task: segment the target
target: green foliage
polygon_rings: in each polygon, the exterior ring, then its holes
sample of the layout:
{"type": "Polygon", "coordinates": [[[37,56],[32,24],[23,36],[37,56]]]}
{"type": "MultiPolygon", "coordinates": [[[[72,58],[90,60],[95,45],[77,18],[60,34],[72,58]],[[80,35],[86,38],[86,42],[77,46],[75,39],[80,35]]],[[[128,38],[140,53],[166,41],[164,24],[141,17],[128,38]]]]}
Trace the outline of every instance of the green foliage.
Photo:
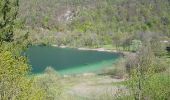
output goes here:
{"type": "Polygon", "coordinates": [[[159,73],[161,74],[151,74],[151,73],[144,75],[146,76],[140,76],[142,75],[138,73],[140,72],[134,71],[133,72],[133,76],[132,74],[131,79],[128,83],[128,87],[129,86],[131,90],[129,91],[131,91],[130,95],[135,99],[133,100],[137,99],[140,100],[144,99],[155,100],[167,100],[169,98],[170,90],[169,85],[170,87],[170,81],[169,77],[170,77],[168,74],[159,73]]]}
{"type": "Polygon", "coordinates": [[[135,58],[131,64],[130,63],[131,68],[130,73],[130,78],[128,82],[128,85],[130,89],[130,94],[134,99],[141,100],[145,99],[162,100],[167,100],[169,97],[170,91],[169,84],[170,86],[169,74],[165,74],[167,73],[165,71],[169,69],[168,64],[164,58],[163,56],[158,56],[153,52],[154,48],[152,48],[152,44],[150,45],[149,41],[148,43],[147,41],[146,46],[142,46],[141,50],[138,52],[135,58]]]}
{"type": "Polygon", "coordinates": [[[139,49],[142,45],[142,42],[139,40],[132,40],[132,43],[130,47],[131,49],[131,51],[135,52],[139,50],[139,49]]]}
{"type": "Polygon", "coordinates": [[[64,88],[61,83],[59,75],[57,74],[55,70],[50,67],[47,67],[44,74],[37,78],[37,85],[41,87],[43,89],[44,89],[47,96],[47,97],[43,99],[47,100],[52,100],[61,99],[63,95],[63,90],[64,88]]]}
{"type": "Polygon", "coordinates": [[[1,0],[0,3],[0,41],[12,41],[13,35],[13,33],[14,23],[18,13],[19,1],[17,0],[1,0]]]}
{"type": "Polygon", "coordinates": [[[33,30],[38,29],[42,29],[41,28],[55,31],[54,33],[57,31],[62,33],[62,36],[58,36],[58,34],[55,34],[51,38],[51,34],[47,32],[42,32],[42,34],[38,31],[33,34],[31,34],[33,38],[38,37],[42,40],[33,40],[39,43],[45,42],[43,43],[62,45],[60,44],[75,46],[84,46],[89,45],[93,47],[98,47],[104,45],[108,45],[113,44],[118,48],[122,48],[122,50],[130,50],[131,41],[135,39],[135,40],[139,40],[142,38],[136,38],[141,33],[146,33],[145,36],[148,32],[159,33],[169,37],[170,31],[169,26],[170,28],[170,15],[169,10],[170,8],[168,0],[162,0],[161,2],[157,0],[115,0],[98,0],[96,3],[96,0],[51,0],[50,2],[45,0],[31,0],[27,1],[25,0],[21,0],[19,4],[21,4],[18,18],[23,20],[26,26],[32,27],[33,30]],[[83,43],[86,42],[88,37],[89,39],[91,35],[96,34],[95,39],[98,43],[83,43]],[[67,21],[68,16],[64,17],[66,15],[71,15],[71,20],[67,21]],[[60,37],[55,40],[54,38],[55,36],[60,37]],[[47,40],[43,38],[49,37],[47,40]],[[47,33],[44,37],[44,33],[47,33]],[[56,41],[50,41],[54,40],[56,41]]]}
{"type": "MultiPolygon", "coordinates": [[[[67,45],[77,47],[86,46],[95,47],[99,47],[103,45],[114,45],[116,49],[138,51],[137,54],[129,64],[130,68],[130,79],[128,84],[131,94],[129,99],[152,99],[156,100],[169,99],[170,92],[169,85],[169,74],[164,74],[168,67],[168,61],[165,57],[164,46],[159,42],[161,41],[160,36],[170,36],[170,4],[169,0],[96,0],[44,0],[19,0],[0,0],[0,99],[5,100],[9,99],[18,100],[41,100],[46,99],[50,100],[57,99],[72,99],[69,97],[64,98],[62,84],[59,77],[54,70],[49,67],[44,75],[35,79],[28,77],[30,69],[29,65],[27,65],[27,59],[19,55],[25,50],[30,42],[34,44],[48,44],[67,45]],[[24,27],[19,23],[23,23],[27,26],[26,31],[29,30],[29,33],[23,34],[23,31],[19,32],[15,30],[16,34],[13,34],[15,27],[24,27]],[[68,20],[64,17],[68,10],[71,12],[72,20],[68,20]],[[160,33],[162,35],[156,35],[156,33],[160,33]],[[19,22],[15,19],[19,18],[19,22]]],[[[120,74],[119,72],[124,73],[125,69],[119,68],[117,67],[114,73],[110,73],[124,78],[124,74],[120,74]]],[[[102,99],[113,99],[106,94],[106,96],[102,96],[102,99]]],[[[118,66],[123,66],[122,63],[117,65],[118,66]]]]}
{"type": "Polygon", "coordinates": [[[160,40],[161,42],[160,36],[159,36],[155,34],[155,35],[151,40],[151,47],[153,51],[156,56],[165,56],[166,54],[165,50],[166,46],[165,43],[161,43],[160,40]]]}
{"type": "Polygon", "coordinates": [[[32,79],[27,78],[28,73],[30,69],[31,68],[27,65],[26,60],[24,57],[19,57],[15,56],[14,57],[12,53],[8,51],[3,51],[3,49],[0,53],[0,86],[1,90],[0,91],[0,99],[3,100],[13,99],[14,100],[23,100],[27,99],[32,100],[43,99],[44,95],[43,90],[34,85],[34,80],[32,79]]]}
{"type": "Polygon", "coordinates": [[[13,33],[14,31],[17,14],[18,14],[19,0],[1,0],[0,3],[0,100],[43,100],[45,97],[45,91],[35,84],[35,80],[33,78],[29,78],[28,76],[31,68],[30,67],[27,63],[27,59],[25,57],[21,56],[21,54],[28,44],[27,37],[28,34],[26,34],[20,37],[15,37],[13,33]]]}
{"type": "Polygon", "coordinates": [[[170,84],[170,80],[169,75],[159,74],[158,75],[154,75],[147,80],[144,85],[145,91],[144,90],[146,96],[147,95],[149,94],[149,97],[148,98],[156,100],[165,100],[169,98],[170,98],[170,86],[169,88],[170,84]]]}

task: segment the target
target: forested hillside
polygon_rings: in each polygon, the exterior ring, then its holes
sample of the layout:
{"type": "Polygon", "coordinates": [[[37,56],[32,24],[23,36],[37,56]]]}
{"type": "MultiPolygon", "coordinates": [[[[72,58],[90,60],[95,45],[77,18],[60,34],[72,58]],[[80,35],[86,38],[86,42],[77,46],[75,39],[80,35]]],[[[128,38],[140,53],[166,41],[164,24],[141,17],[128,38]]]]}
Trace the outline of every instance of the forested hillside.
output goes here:
{"type": "MultiPolygon", "coordinates": [[[[90,45],[97,47],[102,45],[111,44],[113,43],[115,45],[118,39],[120,43],[117,45],[127,45],[131,43],[127,43],[133,39],[140,40],[140,37],[146,34],[156,34],[163,37],[170,37],[170,0],[49,0],[51,1],[43,0],[20,0],[20,9],[18,18],[22,19],[26,26],[30,28],[39,29],[53,30],[50,35],[57,36],[52,40],[56,40],[54,44],[62,45],[61,44],[67,45],[84,46],[90,45]],[[81,36],[81,40],[77,39],[81,36]]],[[[49,41],[46,38],[45,41],[49,41]]]]}

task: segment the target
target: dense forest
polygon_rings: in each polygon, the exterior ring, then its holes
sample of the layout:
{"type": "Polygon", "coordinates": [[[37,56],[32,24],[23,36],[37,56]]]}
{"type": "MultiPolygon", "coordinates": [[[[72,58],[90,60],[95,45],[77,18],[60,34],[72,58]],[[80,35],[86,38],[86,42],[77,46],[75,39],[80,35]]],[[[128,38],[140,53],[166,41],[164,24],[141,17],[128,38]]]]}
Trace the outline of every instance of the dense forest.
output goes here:
{"type": "MultiPolygon", "coordinates": [[[[170,0],[0,0],[0,100],[114,100],[170,100],[170,56],[165,48],[170,46],[170,0]],[[65,46],[77,48],[79,47],[98,48],[104,48],[117,51],[123,53],[124,57],[114,66],[114,70],[111,70],[101,73],[107,75],[115,76],[126,79],[122,82],[112,83],[114,85],[120,84],[126,87],[127,93],[120,91],[113,96],[107,95],[97,95],[97,97],[92,99],[95,96],[85,97],[75,96],[67,93],[66,90],[81,79],[86,79],[83,77],[74,77],[65,78],[59,75],[52,69],[50,67],[45,70],[45,74],[40,76],[32,75],[31,70],[31,65],[29,65],[27,57],[23,56],[22,53],[31,45],[50,45],[65,46]]],[[[100,72],[100,75],[95,77],[102,77],[100,72]]]]}
{"type": "Polygon", "coordinates": [[[134,40],[145,41],[141,38],[149,37],[151,36],[156,35],[160,36],[161,40],[165,39],[169,37],[170,31],[169,29],[170,25],[170,15],[169,11],[170,9],[170,5],[169,0],[161,0],[163,1],[157,0],[118,0],[53,0],[49,1],[43,0],[32,0],[28,1],[24,0],[20,0],[20,9],[18,18],[29,28],[33,29],[37,29],[40,34],[35,36],[34,32],[35,31],[31,32],[34,38],[33,42],[39,42],[37,43],[43,42],[52,44],[63,45],[76,46],[78,47],[83,46],[87,46],[100,47],[103,45],[109,45],[107,44],[122,46],[127,46],[134,40]],[[44,33],[45,29],[49,34],[44,33]],[[42,38],[44,34],[47,38],[42,38]]]}

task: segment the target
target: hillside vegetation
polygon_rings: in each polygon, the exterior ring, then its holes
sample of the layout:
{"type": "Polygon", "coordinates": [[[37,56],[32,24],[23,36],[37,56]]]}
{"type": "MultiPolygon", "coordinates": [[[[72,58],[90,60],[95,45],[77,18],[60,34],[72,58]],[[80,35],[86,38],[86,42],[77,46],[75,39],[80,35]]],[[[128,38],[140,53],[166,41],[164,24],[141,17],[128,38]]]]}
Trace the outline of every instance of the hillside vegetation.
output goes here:
{"type": "Polygon", "coordinates": [[[170,0],[0,0],[0,100],[114,100],[169,100],[170,96],[170,56],[168,52],[165,48],[170,45],[170,0]],[[97,48],[101,47],[111,49],[111,51],[114,49],[119,52],[124,53],[120,60],[108,69],[101,70],[101,73],[91,74],[61,76],[51,67],[47,67],[43,74],[35,75],[31,74],[31,65],[28,64],[28,59],[22,54],[31,45],[57,45],[59,46],[64,45],[70,47],[82,47],[97,48]]]}
{"type": "Polygon", "coordinates": [[[78,47],[83,46],[100,47],[103,45],[112,45],[122,46],[126,47],[130,45],[132,40],[136,39],[142,41],[142,37],[150,37],[151,34],[161,36],[164,40],[166,37],[170,37],[170,1],[168,0],[49,0],[51,1],[43,0],[30,0],[28,1],[24,0],[20,0],[20,9],[18,18],[29,28],[37,31],[35,32],[30,31],[32,38],[34,42],[49,44],[65,45],[76,46],[78,47]],[[46,30],[46,32],[43,31],[46,30]],[[50,41],[53,40],[53,42],[50,41]]]}

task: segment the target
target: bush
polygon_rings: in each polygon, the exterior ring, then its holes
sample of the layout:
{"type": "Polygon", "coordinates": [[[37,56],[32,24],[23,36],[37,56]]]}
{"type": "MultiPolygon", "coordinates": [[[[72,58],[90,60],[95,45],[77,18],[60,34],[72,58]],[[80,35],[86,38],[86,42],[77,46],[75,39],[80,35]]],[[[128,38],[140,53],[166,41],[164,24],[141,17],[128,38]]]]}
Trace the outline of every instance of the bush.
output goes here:
{"type": "Polygon", "coordinates": [[[131,47],[130,45],[131,51],[135,52],[139,50],[142,45],[142,42],[139,40],[132,40],[131,47]]]}
{"type": "Polygon", "coordinates": [[[11,99],[16,100],[22,100],[29,99],[35,100],[40,99],[44,100],[43,99],[45,96],[43,90],[38,87],[34,84],[36,82],[32,79],[30,79],[27,77],[30,67],[27,65],[26,60],[24,57],[21,57],[13,56],[11,52],[7,51],[0,51],[0,86],[0,99],[3,100],[11,99]]]}
{"type": "Polygon", "coordinates": [[[147,46],[143,47],[137,54],[134,61],[130,61],[132,62],[128,65],[131,67],[129,72],[130,78],[128,82],[128,86],[130,90],[131,94],[130,94],[134,99],[141,100],[166,100],[169,98],[170,90],[169,86],[170,81],[169,76],[170,78],[170,75],[165,73],[168,67],[168,65],[166,61],[162,61],[163,59],[159,57],[155,56],[155,54],[152,50],[150,45],[147,42],[147,46]]]}
{"type": "Polygon", "coordinates": [[[61,98],[63,94],[63,89],[62,84],[60,80],[60,78],[56,71],[50,67],[47,67],[44,74],[43,74],[38,77],[37,78],[37,85],[40,86],[44,91],[45,89],[45,92],[47,96],[45,99],[48,100],[56,100],[61,98]]]}

